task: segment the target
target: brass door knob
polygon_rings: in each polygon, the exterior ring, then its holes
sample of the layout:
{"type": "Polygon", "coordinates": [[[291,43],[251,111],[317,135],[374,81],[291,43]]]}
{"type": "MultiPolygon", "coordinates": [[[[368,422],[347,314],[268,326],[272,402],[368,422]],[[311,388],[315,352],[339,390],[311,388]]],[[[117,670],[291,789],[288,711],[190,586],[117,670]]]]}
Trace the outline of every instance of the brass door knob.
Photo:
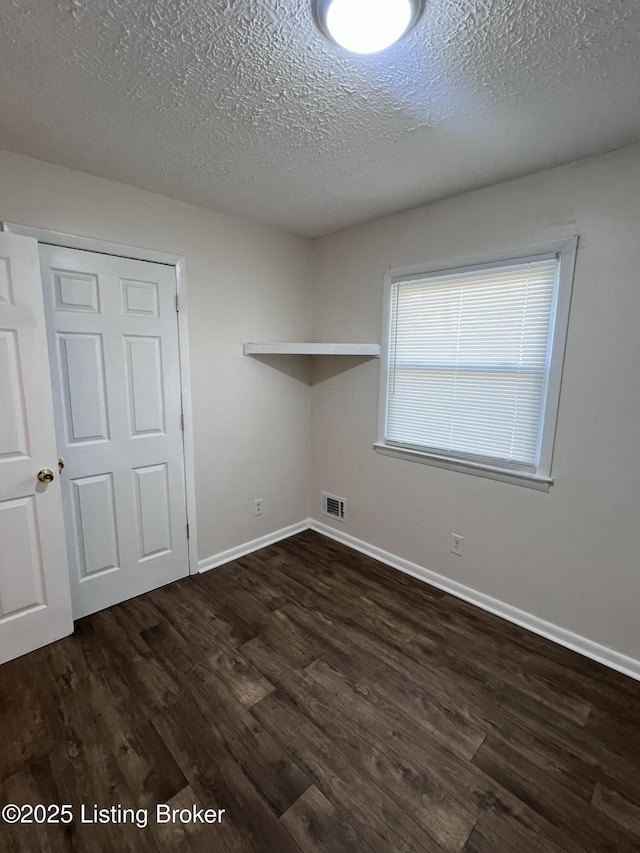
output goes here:
{"type": "Polygon", "coordinates": [[[59,473],[60,471],[61,473],[65,466],[65,462],[63,458],[62,457],[58,457],[58,463],[59,473]]]}
{"type": "Polygon", "coordinates": [[[42,468],[38,473],[37,477],[40,482],[47,483],[51,483],[54,479],[54,474],[52,470],[47,468],[42,468]]]}

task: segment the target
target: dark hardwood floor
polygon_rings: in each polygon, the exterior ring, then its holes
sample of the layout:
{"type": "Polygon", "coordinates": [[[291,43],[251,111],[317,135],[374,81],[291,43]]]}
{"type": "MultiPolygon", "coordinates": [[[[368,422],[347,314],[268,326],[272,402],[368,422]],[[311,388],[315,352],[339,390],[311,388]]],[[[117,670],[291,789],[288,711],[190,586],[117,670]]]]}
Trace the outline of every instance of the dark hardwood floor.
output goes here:
{"type": "Polygon", "coordinates": [[[0,850],[92,853],[132,851],[275,851],[382,851],[414,853],[564,853],[640,851],[640,684],[583,658],[309,531],[204,575],[186,579],[78,622],[75,635],[0,668],[0,774],[2,803],[72,804],[75,818],[69,825],[0,825],[0,850]],[[220,824],[156,823],[157,803],[177,809],[225,809],[220,824]],[[149,810],[148,824],[81,822],[81,803],[90,817],[94,806],[149,810]]]}

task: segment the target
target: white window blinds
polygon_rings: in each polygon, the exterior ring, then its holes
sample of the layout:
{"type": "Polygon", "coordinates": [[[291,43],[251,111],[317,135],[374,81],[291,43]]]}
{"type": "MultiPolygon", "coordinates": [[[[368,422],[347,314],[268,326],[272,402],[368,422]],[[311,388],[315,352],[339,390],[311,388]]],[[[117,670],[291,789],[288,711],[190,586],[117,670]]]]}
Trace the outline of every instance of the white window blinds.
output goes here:
{"type": "Polygon", "coordinates": [[[538,461],[558,282],[559,260],[555,255],[446,272],[398,281],[392,284],[385,443],[470,461],[487,461],[500,466],[535,472],[538,461]]]}

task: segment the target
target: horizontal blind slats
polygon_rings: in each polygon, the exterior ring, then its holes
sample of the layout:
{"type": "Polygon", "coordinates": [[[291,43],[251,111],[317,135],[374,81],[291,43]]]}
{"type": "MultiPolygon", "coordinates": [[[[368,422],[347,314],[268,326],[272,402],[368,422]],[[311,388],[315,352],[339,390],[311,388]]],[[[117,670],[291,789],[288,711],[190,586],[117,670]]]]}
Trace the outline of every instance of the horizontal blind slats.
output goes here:
{"type": "Polygon", "coordinates": [[[389,441],[467,458],[487,458],[528,468],[535,466],[546,376],[550,326],[556,286],[558,263],[556,258],[439,275],[394,283],[391,296],[388,399],[385,438],[389,441]]]}

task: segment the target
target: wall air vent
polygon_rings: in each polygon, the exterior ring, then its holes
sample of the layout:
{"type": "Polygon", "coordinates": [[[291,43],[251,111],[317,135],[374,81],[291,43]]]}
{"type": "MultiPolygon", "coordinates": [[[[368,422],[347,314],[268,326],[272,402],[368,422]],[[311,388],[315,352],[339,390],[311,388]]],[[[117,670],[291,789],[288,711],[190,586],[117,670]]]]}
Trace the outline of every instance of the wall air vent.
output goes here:
{"type": "Polygon", "coordinates": [[[322,492],[321,493],[321,512],[322,514],[336,519],[342,522],[346,522],[346,502],[344,498],[339,497],[322,492]]]}

